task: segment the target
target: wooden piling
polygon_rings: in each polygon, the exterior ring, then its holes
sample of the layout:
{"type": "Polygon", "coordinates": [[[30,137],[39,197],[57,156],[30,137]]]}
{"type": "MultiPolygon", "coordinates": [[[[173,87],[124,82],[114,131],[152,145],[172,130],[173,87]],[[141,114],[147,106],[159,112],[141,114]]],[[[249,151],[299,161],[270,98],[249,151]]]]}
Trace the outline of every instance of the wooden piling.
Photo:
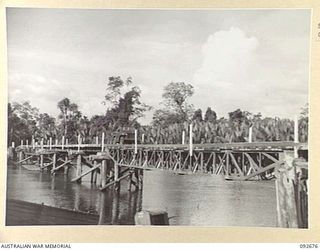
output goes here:
{"type": "MultiPolygon", "coordinates": [[[[68,175],[68,171],[69,167],[67,164],[64,166],[64,175],[68,175]]],[[[66,154],[65,158],[65,162],[69,161],[68,160],[68,156],[66,154]]]]}
{"type": "MultiPolygon", "coordinates": [[[[98,170],[95,170],[91,172],[91,183],[95,183],[95,178],[97,171],[98,170]]],[[[97,165],[97,161],[94,161],[93,164],[95,168],[97,165]]]]}
{"type": "Polygon", "coordinates": [[[185,131],[182,131],[182,144],[185,144],[185,131]]]}
{"type": "Polygon", "coordinates": [[[62,136],[62,143],[61,141],[62,146],[62,150],[64,150],[65,138],[66,137],[62,136]]]}
{"type": "Polygon", "coordinates": [[[293,158],[292,152],[288,152],[284,151],[283,153],[279,155],[279,158],[285,160],[284,164],[282,164],[276,168],[275,173],[276,179],[275,183],[276,187],[277,205],[277,223],[278,227],[289,228],[298,228],[298,221],[296,204],[295,199],[294,181],[295,177],[295,171],[293,166],[293,162],[294,156],[293,158]]]}
{"type": "Polygon", "coordinates": [[[98,146],[99,143],[99,139],[97,135],[96,137],[96,143],[98,146]]]}
{"type": "Polygon", "coordinates": [[[56,153],[54,153],[52,157],[52,169],[53,171],[56,167],[56,153]]]}
{"type": "Polygon", "coordinates": [[[78,138],[78,152],[80,152],[81,139],[81,135],[79,133],[78,138]]]}
{"type": "Polygon", "coordinates": [[[130,173],[128,177],[128,191],[131,191],[132,186],[133,182],[132,177],[133,179],[133,173],[130,169],[130,173]]]}
{"type": "Polygon", "coordinates": [[[137,152],[137,129],[135,129],[134,133],[135,131],[134,136],[135,141],[134,148],[134,153],[136,156],[137,152]]]}
{"type": "Polygon", "coordinates": [[[191,158],[193,155],[193,126],[191,122],[190,126],[189,137],[189,154],[191,158]]]}
{"type": "Polygon", "coordinates": [[[15,148],[15,143],[16,142],[12,141],[11,146],[13,148],[15,148]]]}
{"type": "Polygon", "coordinates": [[[104,150],[104,143],[105,135],[103,131],[102,136],[101,145],[102,143],[101,148],[101,152],[105,151],[104,150]]]}
{"type": "MultiPolygon", "coordinates": [[[[77,157],[76,173],[76,176],[80,176],[82,172],[82,161],[81,163],[82,158],[81,154],[78,154],[77,157]]],[[[81,183],[81,178],[77,180],[77,183],[81,183]]]]}
{"type": "MultiPolygon", "coordinates": [[[[299,125],[298,116],[295,116],[294,123],[294,141],[295,143],[299,143],[299,125]]],[[[298,158],[298,149],[296,145],[294,148],[294,158],[298,158]]]]}
{"type": "Polygon", "coordinates": [[[19,162],[22,162],[23,160],[23,155],[24,155],[22,150],[20,150],[18,155],[19,155],[18,159],[19,157],[19,162]]]}
{"type": "Polygon", "coordinates": [[[44,166],[44,155],[42,154],[40,154],[40,170],[43,170],[44,166]]]}
{"type": "Polygon", "coordinates": [[[141,143],[144,144],[145,139],[145,135],[143,134],[142,133],[142,138],[141,143]]]}
{"type": "Polygon", "coordinates": [[[250,126],[249,129],[249,134],[248,139],[249,143],[252,143],[252,126],[250,126]]]}
{"type": "Polygon", "coordinates": [[[119,167],[117,163],[114,163],[114,180],[115,182],[114,187],[115,191],[120,191],[120,187],[119,176],[119,167]]]}
{"type": "Polygon", "coordinates": [[[104,187],[107,183],[107,159],[106,161],[105,159],[101,161],[101,168],[100,175],[101,173],[100,183],[100,187],[104,187]]]}
{"type": "Polygon", "coordinates": [[[50,136],[49,141],[49,148],[51,151],[52,147],[52,138],[50,136]]]}

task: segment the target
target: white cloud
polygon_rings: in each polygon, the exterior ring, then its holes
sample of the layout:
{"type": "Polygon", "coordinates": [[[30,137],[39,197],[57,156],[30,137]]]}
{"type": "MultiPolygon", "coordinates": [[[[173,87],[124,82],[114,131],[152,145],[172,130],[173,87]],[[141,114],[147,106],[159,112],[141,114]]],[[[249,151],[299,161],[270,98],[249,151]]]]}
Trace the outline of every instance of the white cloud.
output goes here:
{"type": "Polygon", "coordinates": [[[209,36],[206,42],[202,47],[203,62],[201,68],[197,70],[194,77],[194,81],[198,84],[214,84],[218,82],[227,82],[238,81],[236,80],[247,78],[250,69],[254,59],[254,54],[258,44],[258,40],[254,37],[247,37],[245,33],[239,28],[232,27],[226,31],[219,31],[209,36]]]}
{"type": "MultiPolygon", "coordinates": [[[[253,112],[262,112],[263,115],[289,117],[298,112],[300,107],[304,105],[307,101],[307,79],[305,79],[307,68],[305,63],[299,63],[300,58],[294,56],[288,58],[286,51],[277,51],[271,48],[264,47],[260,47],[258,38],[253,36],[249,36],[242,30],[238,28],[232,27],[230,29],[216,32],[208,37],[207,41],[202,45],[202,52],[203,60],[201,66],[194,74],[194,83],[196,87],[196,91],[192,101],[197,106],[205,110],[209,105],[217,111],[219,116],[225,116],[230,112],[238,108],[253,112]],[[287,94],[298,89],[301,90],[301,95],[294,95],[295,102],[293,104],[292,95],[287,94]],[[271,52],[271,54],[266,62],[265,50],[271,52]]],[[[283,41],[276,40],[279,44],[283,41]]]]}

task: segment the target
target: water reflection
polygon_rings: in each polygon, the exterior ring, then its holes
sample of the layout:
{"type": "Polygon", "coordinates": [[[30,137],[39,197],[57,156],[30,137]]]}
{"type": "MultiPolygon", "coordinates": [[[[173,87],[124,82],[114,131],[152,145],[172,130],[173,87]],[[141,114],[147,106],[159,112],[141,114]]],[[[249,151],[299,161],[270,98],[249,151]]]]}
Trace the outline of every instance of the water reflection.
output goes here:
{"type": "Polygon", "coordinates": [[[29,171],[21,167],[8,166],[7,198],[20,200],[57,207],[93,213],[99,215],[99,224],[118,225],[133,225],[135,212],[143,210],[162,210],[168,212],[170,225],[192,225],[215,226],[276,226],[276,203],[274,181],[262,181],[238,182],[226,181],[220,177],[207,175],[178,175],[164,171],[144,171],[142,190],[128,192],[126,180],[119,193],[109,189],[104,192],[99,191],[99,187],[90,182],[91,176],[89,175],[79,184],[70,182],[75,175],[74,170],[70,169],[69,174],[59,173],[53,176],[49,172],[29,171]]]}

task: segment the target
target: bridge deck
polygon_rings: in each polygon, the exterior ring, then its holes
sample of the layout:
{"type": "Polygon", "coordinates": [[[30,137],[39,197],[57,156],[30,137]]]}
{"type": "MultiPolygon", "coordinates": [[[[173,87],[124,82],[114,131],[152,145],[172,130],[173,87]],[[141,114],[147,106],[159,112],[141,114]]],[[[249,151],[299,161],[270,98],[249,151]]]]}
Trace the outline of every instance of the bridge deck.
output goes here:
{"type": "MultiPolygon", "coordinates": [[[[249,143],[245,142],[231,143],[222,143],[200,144],[193,144],[193,150],[238,150],[291,150],[297,147],[298,149],[307,150],[308,148],[308,143],[297,143],[290,141],[285,142],[257,142],[249,143]]],[[[101,149],[102,145],[100,144],[73,144],[65,145],[60,144],[56,145],[44,145],[42,146],[38,145],[33,147],[38,148],[44,147],[42,148],[46,149],[50,148],[55,149],[75,149],[79,148],[83,150],[97,150],[101,149]]],[[[160,150],[189,150],[190,145],[186,144],[138,144],[137,148],[141,149],[160,150]]],[[[116,149],[120,148],[127,149],[133,148],[136,146],[133,144],[104,144],[104,148],[109,148],[116,149]]],[[[33,146],[29,146],[23,145],[16,148],[25,148],[33,146]]]]}

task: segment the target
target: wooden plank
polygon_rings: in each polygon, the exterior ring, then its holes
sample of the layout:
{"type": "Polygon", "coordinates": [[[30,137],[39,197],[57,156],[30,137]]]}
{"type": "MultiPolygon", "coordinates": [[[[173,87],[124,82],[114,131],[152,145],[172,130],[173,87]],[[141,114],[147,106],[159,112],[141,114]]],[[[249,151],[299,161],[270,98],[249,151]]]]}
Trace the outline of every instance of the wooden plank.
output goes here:
{"type": "Polygon", "coordinates": [[[29,159],[33,157],[34,156],[30,156],[26,158],[21,160],[18,162],[16,163],[19,164],[23,162],[28,160],[29,159]]]}
{"type": "Polygon", "coordinates": [[[262,173],[264,173],[264,172],[276,167],[278,165],[282,164],[283,162],[284,161],[280,161],[275,163],[274,163],[266,167],[260,169],[256,171],[249,175],[245,176],[227,176],[226,178],[230,180],[233,180],[244,181],[256,176],[262,173]]]}
{"type": "Polygon", "coordinates": [[[65,162],[54,169],[51,170],[51,173],[53,173],[63,167],[67,164],[73,162],[70,160],[66,161],[65,162]]]}
{"type": "Polygon", "coordinates": [[[73,182],[77,181],[88,174],[100,167],[101,164],[98,164],[98,165],[84,172],[79,176],[76,177],[71,180],[71,182],[73,182]]]}
{"type": "Polygon", "coordinates": [[[100,191],[104,190],[110,186],[116,183],[117,182],[122,181],[120,180],[124,179],[130,175],[132,173],[128,173],[118,178],[116,182],[115,180],[113,181],[112,181],[100,188],[100,191]]]}
{"type": "Polygon", "coordinates": [[[228,154],[231,156],[231,159],[234,164],[235,165],[237,169],[241,176],[242,175],[243,177],[244,174],[240,167],[239,166],[233,154],[232,153],[228,154]]]}

